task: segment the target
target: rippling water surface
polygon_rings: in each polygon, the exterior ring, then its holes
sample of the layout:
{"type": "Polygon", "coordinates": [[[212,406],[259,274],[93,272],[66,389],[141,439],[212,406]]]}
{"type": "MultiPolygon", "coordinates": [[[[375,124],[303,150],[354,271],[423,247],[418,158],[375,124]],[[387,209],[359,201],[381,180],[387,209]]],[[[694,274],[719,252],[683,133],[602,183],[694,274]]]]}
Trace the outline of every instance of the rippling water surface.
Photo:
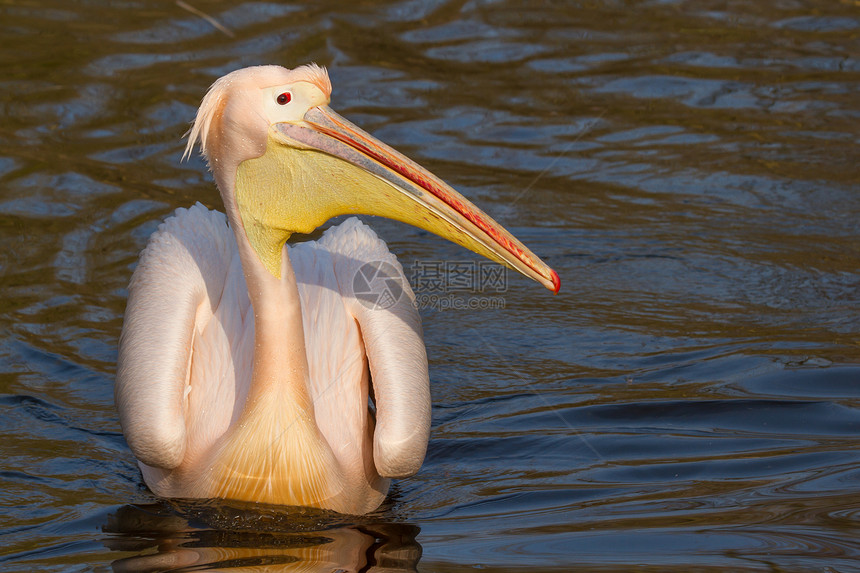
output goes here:
{"type": "MultiPolygon", "coordinates": [[[[0,2],[0,425],[0,569],[7,571],[257,569],[343,571],[383,569],[423,571],[625,569],[642,564],[654,570],[852,570],[860,557],[860,239],[860,8],[851,1],[663,2],[326,2],[299,4],[88,0],[77,2],[0,2]],[[423,311],[434,398],[434,428],[426,462],[419,475],[399,481],[382,509],[362,519],[305,511],[214,502],[162,503],[147,492],[119,428],[111,393],[127,283],[146,238],[169,212],[197,201],[220,209],[220,200],[201,160],[180,163],[182,136],[206,87],[218,76],[247,64],[276,63],[292,67],[312,60],[330,67],[334,108],[448,180],[520,237],[560,273],[563,291],[555,297],[514,274],[478,293],[451,283],[447,298],[428,300],[423,311]]],[[[469,252],[385,219],[372,222],[409,269],[431,264],[477,265],[469,252]]]]}

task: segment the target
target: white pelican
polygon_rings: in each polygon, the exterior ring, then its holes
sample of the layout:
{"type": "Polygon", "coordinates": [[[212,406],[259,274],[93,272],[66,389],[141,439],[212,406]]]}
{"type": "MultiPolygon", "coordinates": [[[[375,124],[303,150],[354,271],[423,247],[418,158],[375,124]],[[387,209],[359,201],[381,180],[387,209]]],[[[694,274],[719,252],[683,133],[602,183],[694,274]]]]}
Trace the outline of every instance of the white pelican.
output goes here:
{"type": "Polygon", "coordinates": [[[431,405],[426,353],[413,295],[394,256],[370,229],[354,218],[326,231],[320,240],[286,247],[291,233],[309,233],[334,216],[349,213],[381,215],[423,228],[515,269],[557,293],[559,276],[496,222],[431,173],[339,116],[328,107],[332,85],[324,68],[312,64],[289,70],[273,65],[238,70],[217,80],[203,99],[189,136],[185,157],[199,141],[223,200],[227,217],[198,205],[176,211],[150,238],[132,278],[119,350],[115,397],[123,431],[150,490],[160,497],[221,498],[324,508],[357,515],[377,508],[388,491],[390,479],[415,474],[423,461],[428,441],[431,405]],[[386,309],[360,303],[351,288],[357,269],[367,262],[388,262],[400,272],[405,293],[386,309]]]}

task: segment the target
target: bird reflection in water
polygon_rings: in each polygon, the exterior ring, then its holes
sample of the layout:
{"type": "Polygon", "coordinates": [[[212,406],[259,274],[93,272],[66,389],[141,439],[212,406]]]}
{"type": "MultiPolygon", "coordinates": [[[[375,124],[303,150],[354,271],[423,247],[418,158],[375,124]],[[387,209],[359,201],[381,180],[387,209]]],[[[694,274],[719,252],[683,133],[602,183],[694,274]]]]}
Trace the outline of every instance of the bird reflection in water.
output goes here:
{"type": "Polygon", "coordinates": [[[259,571],[274,572],[313,571],[328,572],[415,571],[423,550],[415,538],[421,529],[411,524],[375,520],[370,516],[348,521],[346,516],[317,510],[197,501],[122,506],[110,517],[103,530],[108,536],[104,544],[112,550],[132,554],[114,561],[112,565],[116,572],[199,571],[259,571]]]}

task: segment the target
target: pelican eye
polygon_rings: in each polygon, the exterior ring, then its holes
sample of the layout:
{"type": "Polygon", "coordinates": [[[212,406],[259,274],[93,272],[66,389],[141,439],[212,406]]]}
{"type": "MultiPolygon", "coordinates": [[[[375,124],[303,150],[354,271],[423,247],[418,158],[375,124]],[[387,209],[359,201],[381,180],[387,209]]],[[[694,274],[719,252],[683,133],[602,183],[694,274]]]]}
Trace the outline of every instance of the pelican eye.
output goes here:
{"type": "Polygon", "coordinates": [[[291,96],[290,92],[284,92],[277,96],[276,100],[279,105],[285,105],[291,101],[291,96]]]}

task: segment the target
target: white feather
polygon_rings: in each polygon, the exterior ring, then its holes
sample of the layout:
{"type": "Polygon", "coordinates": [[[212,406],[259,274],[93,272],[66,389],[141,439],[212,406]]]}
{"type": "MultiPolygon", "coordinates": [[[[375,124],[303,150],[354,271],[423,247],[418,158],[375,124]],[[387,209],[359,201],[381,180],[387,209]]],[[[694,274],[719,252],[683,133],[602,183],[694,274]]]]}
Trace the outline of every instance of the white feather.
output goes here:
{"type": "MultiPolygon", "coordinates": [[[[254,317],[233,233],[224,215],[199,205],[179,210],[152,235],[130,285],[128,310],[121,340],[116,393],[124,433],[142,468],[147,482],[160,495],[178,496],[197,495],[204,465],[223,436],[233,431],[244,406],[251,381],[254,340],[254,317]]],[[[352,218],[326,231],[321,239],[288,247],[299,289],[316,425],[342,468],[347,487],[357,491],[380,486],[367,476],[368,468],[379,479],[415,473],[424,457],[430,421],[427,362],[413,294],[398,262],[381,239],[358,219],[352,218]],[[369,308],[353,293],[353,281],[362,264],[388,262],[397,272],[403,295],[388,308],[369,308]],[[368,407],[368,372],[372,372],[377,408],[376,433],[368,407]],[[406,395],[398,388],[413,388],[406,395]]]]}

